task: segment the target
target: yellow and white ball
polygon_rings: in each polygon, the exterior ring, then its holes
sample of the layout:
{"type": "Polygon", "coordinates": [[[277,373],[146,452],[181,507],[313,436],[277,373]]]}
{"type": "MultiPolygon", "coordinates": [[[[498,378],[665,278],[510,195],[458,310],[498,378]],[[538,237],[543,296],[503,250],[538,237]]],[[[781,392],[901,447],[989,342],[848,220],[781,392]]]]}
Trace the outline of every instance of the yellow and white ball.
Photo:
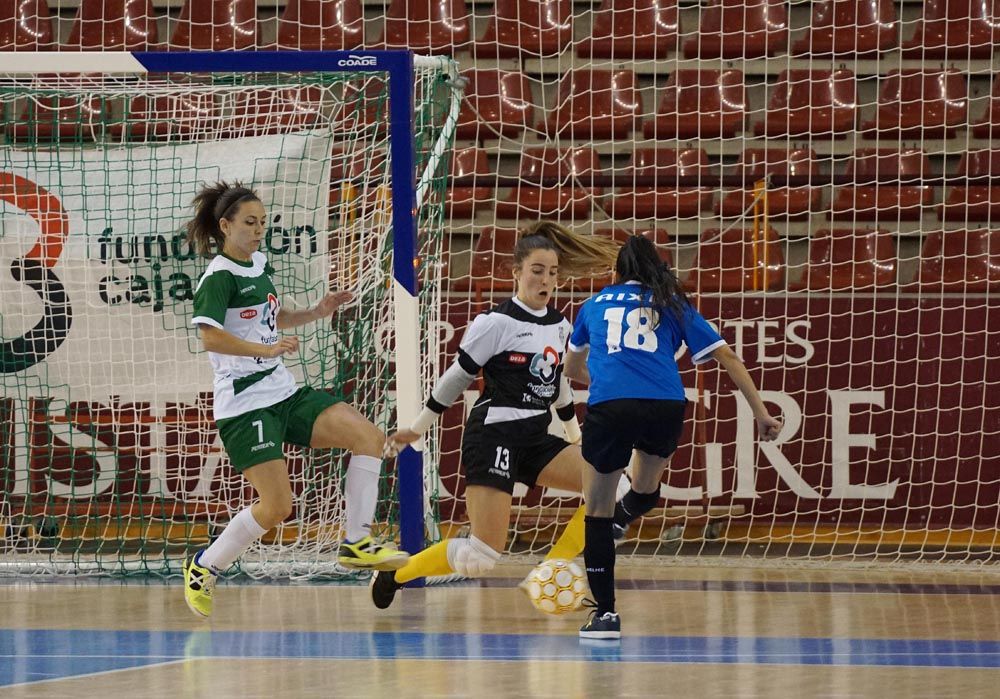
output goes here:
{"type": "Polygon", "coordinates": [[[525,581],[525,590],[533,605],[542,612],[554,615],[560,615],[577,609],[581,606],[588,589],[584,571],[577,563],[561,559],[545,560],[533,569],[525,581]]]}

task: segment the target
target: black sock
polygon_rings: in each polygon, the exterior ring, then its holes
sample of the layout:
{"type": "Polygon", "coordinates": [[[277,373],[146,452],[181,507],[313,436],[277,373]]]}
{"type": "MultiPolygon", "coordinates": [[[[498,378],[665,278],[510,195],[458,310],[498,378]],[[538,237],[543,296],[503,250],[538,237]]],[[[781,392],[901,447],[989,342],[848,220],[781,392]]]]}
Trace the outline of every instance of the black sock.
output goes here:
{"type": "Polygon", "coordinates": [[[584,556],[587,575],[591,591],[597,604],[598,615],[615,611],[614,580],[615,550],[612,529],[612,518],[585,516],[585,543],[584,556]]]}
{"type": "Polygon", "coordinates": [[[648,512],[658,503],[660,495],[658,490],[651,493],[639,493],[631,488],[622,499],[616,503],[614,515],[614,523],[623,529],[627,528],[631,523],[648,512]]]}

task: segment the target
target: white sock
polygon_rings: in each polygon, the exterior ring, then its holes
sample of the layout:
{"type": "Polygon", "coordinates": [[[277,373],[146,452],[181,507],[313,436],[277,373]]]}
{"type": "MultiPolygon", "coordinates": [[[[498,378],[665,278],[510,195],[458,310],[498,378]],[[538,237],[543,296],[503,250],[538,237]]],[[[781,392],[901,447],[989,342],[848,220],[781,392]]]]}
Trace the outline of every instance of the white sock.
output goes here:
{"type": "Polygon", "coordinates": [[[348,465],[345,482],[346,540],[353,543],[369,535],[377,503],[379,478],[381,473],[382,459],[371,456],[352,455],[348,465]]]}
{"type": "Polygon", "coordinates": [[[247,507],[233,517],[222,533],[198,558],[198,564],[208,568],[217,574],[226,571],[247,549],[251,544],[263,536],[267,531],[258,524],[251,512],[251,508],[247,507]]]}

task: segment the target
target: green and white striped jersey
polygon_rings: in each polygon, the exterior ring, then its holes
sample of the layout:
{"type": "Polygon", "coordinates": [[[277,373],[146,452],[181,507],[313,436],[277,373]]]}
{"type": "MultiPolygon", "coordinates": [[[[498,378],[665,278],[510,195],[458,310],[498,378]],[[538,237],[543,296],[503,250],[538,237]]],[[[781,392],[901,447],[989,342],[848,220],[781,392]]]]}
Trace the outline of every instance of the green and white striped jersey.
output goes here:
{"type": "MultiPolygon", "coordinates": [[[[245,341],[272,345],[278,342],[277,320],[280,304],[271,277],[273,271],[263,253],[255,251],[250,262],[239,261],[221,254],[213,259],[199,281],[194,296],[194,315],[191,323],[219,328],[245,341]]],[[[291,396],[297,389],[295,380],[280,358],[245,357],[208,352],[214,371],[214,419],[230,418],[257,409],[273,405],[291,396]]]]}

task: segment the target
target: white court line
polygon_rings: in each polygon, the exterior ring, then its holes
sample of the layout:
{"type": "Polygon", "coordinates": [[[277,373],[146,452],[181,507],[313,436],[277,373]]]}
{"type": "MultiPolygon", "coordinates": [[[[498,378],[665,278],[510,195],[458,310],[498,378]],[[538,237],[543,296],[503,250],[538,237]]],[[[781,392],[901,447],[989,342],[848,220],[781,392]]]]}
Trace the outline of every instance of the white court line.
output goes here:
{"type": "MultiPolygon", "coordinates": [[[[200,660],[204,658],[183,658],[168,661],[139,665],[123,668],[69,675],[59,677],[27,681],[12,684],[0,685],[0,690],[15,687],[33,686],[44,683],[52,683],[91,677],[103,676],[121,672],[166,666],[186,662],[190,660],[200,660]]],[[[111,657],[113,656],[19,656],[24,657],[111,657]]],[[[140,657],[138,656],[116,656],[120,657],[140,657]]]]}

